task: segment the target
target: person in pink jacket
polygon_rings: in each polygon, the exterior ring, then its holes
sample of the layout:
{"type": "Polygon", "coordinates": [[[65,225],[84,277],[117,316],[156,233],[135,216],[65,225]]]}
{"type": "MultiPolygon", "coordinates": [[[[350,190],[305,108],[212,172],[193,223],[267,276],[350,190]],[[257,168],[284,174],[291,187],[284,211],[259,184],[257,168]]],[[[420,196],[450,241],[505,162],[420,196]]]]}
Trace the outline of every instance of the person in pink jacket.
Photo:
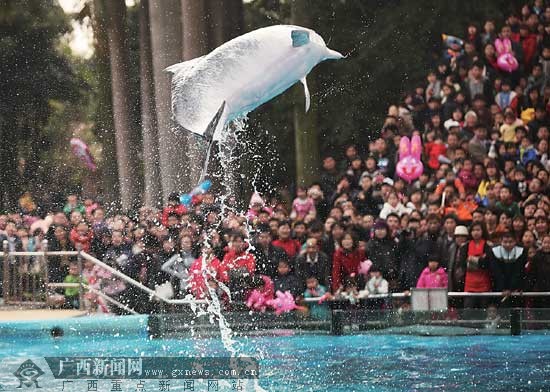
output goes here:
{"type": "Polygon", "coordinates": [[[417,288],[448,288],[448,282],[447,273],[443,267],[439,267],[439,261],[432,258],[428,263],[428,267],[423,270],[418,280],[417,284],[417,288]]]}

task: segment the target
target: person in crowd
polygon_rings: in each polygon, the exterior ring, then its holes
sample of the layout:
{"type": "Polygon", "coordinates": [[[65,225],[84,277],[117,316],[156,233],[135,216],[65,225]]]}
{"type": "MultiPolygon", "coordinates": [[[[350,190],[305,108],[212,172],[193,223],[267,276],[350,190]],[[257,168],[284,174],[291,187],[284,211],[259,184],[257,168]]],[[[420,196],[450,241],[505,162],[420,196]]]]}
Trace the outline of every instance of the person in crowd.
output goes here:
{"type": "Polygon", "coordinates": [[[503,297],[501,302],[503,305],[512,306],[519,304],[519,300],[510,298],[510,294],[524,289],[525,285],[525,267],[527,260],[527,252],[525,248],[517,246],[515,237],[512,232],[507,232],[502,235],[501,245],[494,247],[490,255],[490,269],[493,279],[493,290],[502,292],[503,297]]]}
{"type": "Polygon", "coordinates": [[[81,213],[81,214],[85,214],[85,209],[84,205],[80,203],[78,196],[79,195],[73,194],[71,194],[67,196],[67,202],[63,208],[63,211],[67,217],[68,216],[75,210],[81,213]]]}
{"type": "MultiPolygon", "coordinates": [[[[489,292],[492,288],[492,282],[490,268],[490,259],[492,252],[491,248],[487,242],[487,236],[484,225],[477,223],[471,225],[470,232],[471,239],[466,244],[466,251],[462,253],[461,258],[457,267],[465,269],[464,286],[464,291],[476,293],[479,292],[489,292]]],[[[489,305],[489,301],[482,297],[464,297],[464,308],[485,308],[489,305]]]]}
{"type": "Polygon", "coordinates": [[[439,255],[436,254],[429,257],[428,265],[422,272],[418,280],[416,287],[419,288],[447,288],[448,284],[448,278],[447,273],[444,268],[439,266],[439,255]]]}
{"type": "Polygon", "coordinates": [[[320,303],[318,299],[321,298],[326,297],[329,293],[324,285],[321,285],[315,276],[310,276],[305,279],[306,284],[306,288],[303,294],[304,299],[312,298],[317,299],[315,302],[307,302],[309,309],[309,313],[313,318],[320,319],[326,319],[330,316],[330,312],[326,304],[320,303]]]}
{"type": "Polygon", "coordinates": [[[280,260],[278,264],[277,270],[277,274],[273,280],[275,292],[279,291],[284,292],[289,291],[295,298],[303,293],[303,285],[293,272],[291,272],[290,266],[288,260],[280,260]]]}
{"type": "MultiPolygon", "coordinates": [[[[71,309],[80,309],[80,287],[65,287],[64,292],[65,302],[64,307],[71,309]]],[[[88,283],[87,279],[79,273],[78,263],[72,261],[69,266],[69,271],[68,275],[64,278],[63,282],[70,284],[83,284],[87,285],[88,283]]]]}
{"type": "Polygon", "coordinates": [[[90,252],[93,237],[93,233],[90,229],[86,221],[81,220],[81,221],[77,223],[75,227],[71,230],[70,235],[70,239],[72,244],[74,248],[79,249],[85,252],[90,252]]]}
{"type": "Polygon", "coordinates": [[[281,222],[278,228],[278,238],[272,242],[273,245],[283,250],[286,254],[290,260],[291,260],[301,252],[301,245],[299,241],[292,238],[291,235],[291,225],[289,221],[281,222]]]}
{"type": "Polygon", "coordinates": [[[359,297],[362,298],[368,297],[370,295],[386,294],[389,293],[389,285],[388,281],[384,278],[380,269],[374,266],[369,269],[369,278],[366,284],[364,290],[359,291],[359,297]]]}
{"type": "Polygon", "coordinates": [[[461,225],[456,227],[454,233],[454,244],[451,251],[447,253],[449,257],[447,266],[448,276],[448,287],[449,291],[464,291],[466,267],[460,261],[466,258],[462,255],[467,251],[466,245],[468,241],[469,233],[467,227],[461,225]]]}
{"type": "Polygon", "coordinates": [[[295,263],[295,273],[303,285],[308,277],[315,277],[320,284],[325,287],[330,287],[331,264],[327,255],[320,251],[318,240],[315,238],[309,237],[306,242],[306,249],[305,253],[297,257],[295,263]]]}
{"type": "Polygon", "coordinates": [[[395,241],[392,240],[390,229],[385,220],[378,220],[373,227],[374,235],[372,239],[367,243],[366,252],[374,267],[379,269],[382,273],[390,282],[390,287],[393,291],[397,287],[398,269],[398,264],[396,254],[397,247],[395,241]]]}
{"type": "Polygon", "coordinates": [[[288,257],[284,250],[274,245],[273,246],[271,231],[268,225],[263,224],[257,226],[255,238],[251,252],[254,256],[256,261],[256,273],[274,278],[276,274],[277,267],[280,260],[288,260],[288,257]]]}
{"type": "Polygon", "coordinates": [[[344,279],[357,275],[360,262],[366,259],[364,250],[358,247],[358,240],[352,232],[346,232],[341,239],[340,246],[334,253],[332,265],[332,289],[334,293],[339,290],[343,290],[344,279]]]}
{"type": "MultiPolygon", "coordinates": [[[[542,240],[542,245],[540,250],[536,254],[529,265],[529,269],[527,279],[527,283],[529,291],[548,292],[550,291],[550,235],[546,234],[542,240]]],[[[534,298],[534,306],[538,308],[550,308],[550,298],[548,297],[534,298]]]]}

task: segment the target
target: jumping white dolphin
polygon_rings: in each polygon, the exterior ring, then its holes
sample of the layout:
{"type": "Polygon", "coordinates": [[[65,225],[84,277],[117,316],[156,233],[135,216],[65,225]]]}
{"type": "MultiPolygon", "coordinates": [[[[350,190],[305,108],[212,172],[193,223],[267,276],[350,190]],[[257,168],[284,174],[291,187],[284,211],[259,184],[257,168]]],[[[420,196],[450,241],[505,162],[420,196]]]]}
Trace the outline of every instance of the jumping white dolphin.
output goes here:
{"type": "Polygon", "coordinates": [[[306,77],[313,67],[324,60],[344,58],[342,54],[327,47],[323,39],[313,30],[299,26],[285,25],[276,25],[255,30],[227,42],[204,56],[170,66],[165,71],[172,73],[172,111],[175,119],[184,129],[203,136],[208,140],[219,140],[225,124],[249,112],[282,93],[300,80],[304,84],[306,112],[310,105],[310,97],[306,81],[306,77]]]}

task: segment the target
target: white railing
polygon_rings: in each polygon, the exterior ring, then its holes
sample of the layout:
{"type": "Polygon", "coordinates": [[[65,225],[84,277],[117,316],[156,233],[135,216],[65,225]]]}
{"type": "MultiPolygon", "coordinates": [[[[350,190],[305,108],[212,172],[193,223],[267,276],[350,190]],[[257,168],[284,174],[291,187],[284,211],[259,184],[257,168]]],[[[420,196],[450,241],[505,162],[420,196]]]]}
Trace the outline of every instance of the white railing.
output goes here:
{"type": "Polygon", "coordinates": [[[45,270],[42,275],[45,288],[58,288],[79,287],[80,291],[79,295],[80,299],[79,303],[82,308],[83,304],[83,293],[85,289],[99,295],[107,301],[112,304],[131,313],[137,313],[115,299],[96,289],[86,285],[77,283],[72,284],[56,282],[50,283],[48,280],[48,256],[63,256],[76,257],[78,262],[80,275],[82,278],[82,259],[87,260],[109,272],[126,283],[131,285],[148,294],[150,299],[154,298],[168,305],[202,304],[208,302],[204,300],[176,299],[169,299],[162,296],[150,288],[146,286],[89,254],[81,250],[75,251],[47,251],[47,243],[46,239],[42,244],[43,251],[36,252],[8,251],[8,243],[4,240],[3,247],[3,252],[0,254],[3,258],[3,298],[6,303],[13,302],[25,302],[18,299],[14,300],[13,295],[10,291],[16,284],[11,273],[17,265],[16,257],[43,257],[45,270]]]}
{"type": "MultiPolygon", "coordinates": [[[[45,288],[55,288],[80,287],[80,305],[83,306],[83,294],[85,289],[94,293],[100,296],[110,303],[131,313],[137,313],[115,299],[92,287],[82,284],[77,283],[71,284],[55,282],[50,283],[48,280],[48,269],[47,256],[69,256],[76,257],[79,265],[79,271],[82,275],[82,259],[87,260],[107,271],[123,281],[148,294],[150,299],[155,299],[167,305],[179,305],[202,304],[207,303],[207,300],[182,299],[169,299],[160,295],[154,290],[146,286],[89,254],[81,250],[77,251],[47,251],[47,240],[42,243],[44,251],[38,252],[26,252],[16,251],[12,252],[8,251],[8,245],[6,240],[3,244],[3,252],[0,254],[3,258],[3,295],[5,302],[9,301],[10,297],[9,288],[13,286],[10,275],[10,266],[17,264],[14,257],[43,257],[45,262],[44,281],[45,288]]],[[[448,292],[446,296],[455,298],[474,297],[499,297],[503,296],[503,292],[483,292],[479,293],[467,292],[448,292]]],[[[367,296],[363,299],[383,299],[404,298],[412,296],[410,292],[402,292],[398,293],[376,294],[367,296]]],[[[550,292],[511,292],[508,296],[517,297],[546,297],[550,296],[550,292]]],[[[323,297],[303,299],[307,303],[312,303],[320,301],[323,297]]]]}

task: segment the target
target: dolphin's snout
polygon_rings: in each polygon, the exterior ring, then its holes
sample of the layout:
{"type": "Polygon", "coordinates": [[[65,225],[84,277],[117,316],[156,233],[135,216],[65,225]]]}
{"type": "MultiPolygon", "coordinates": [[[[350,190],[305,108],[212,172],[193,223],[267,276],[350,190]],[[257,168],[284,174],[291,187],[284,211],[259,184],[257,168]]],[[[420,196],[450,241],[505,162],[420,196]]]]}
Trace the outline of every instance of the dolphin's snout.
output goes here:
{"type": "Polygon", "coordinates": [[[344,56],[340,53],[337,51],[327,48],[327,53],[325,57],[325,59],[331,59],[338,60],[343,58],[346,56],[344,56]]]}

